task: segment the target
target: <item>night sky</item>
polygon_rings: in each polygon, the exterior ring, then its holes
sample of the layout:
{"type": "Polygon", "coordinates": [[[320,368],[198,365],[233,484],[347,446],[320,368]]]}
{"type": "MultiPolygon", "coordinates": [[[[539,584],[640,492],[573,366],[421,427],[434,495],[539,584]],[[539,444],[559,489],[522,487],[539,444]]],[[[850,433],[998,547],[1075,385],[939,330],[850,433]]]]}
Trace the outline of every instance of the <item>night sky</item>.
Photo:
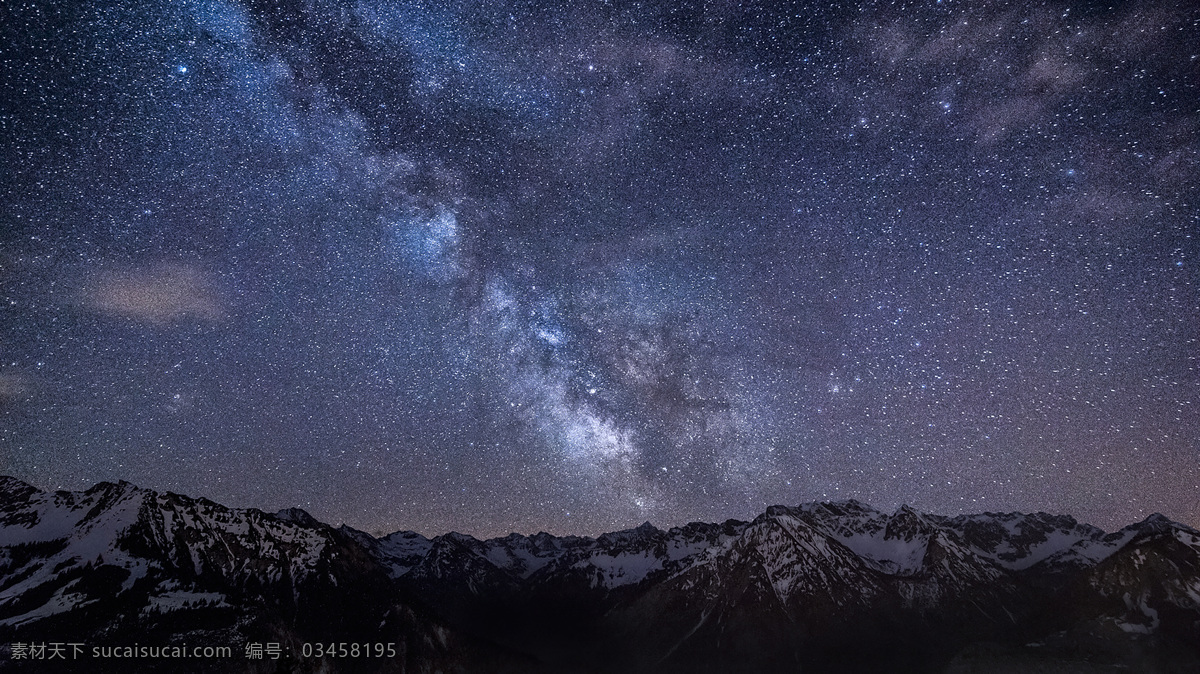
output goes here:
{"type": "Polygon", "coordinates": [[[1200,12],[1178,2],[1078,3],[753,3],[261,1],[15,2],[0,8],[0,472],[55,490],[120,479],[242,507],[303,507],[320,519],[373,531],[594,534],[650,521],[659,526],[753,516],[771,504],[856,498],[889,511],[902,504],[937,513],[1051,510],[1112,529],[1156,512],[1200,526],[1200,12]]]}

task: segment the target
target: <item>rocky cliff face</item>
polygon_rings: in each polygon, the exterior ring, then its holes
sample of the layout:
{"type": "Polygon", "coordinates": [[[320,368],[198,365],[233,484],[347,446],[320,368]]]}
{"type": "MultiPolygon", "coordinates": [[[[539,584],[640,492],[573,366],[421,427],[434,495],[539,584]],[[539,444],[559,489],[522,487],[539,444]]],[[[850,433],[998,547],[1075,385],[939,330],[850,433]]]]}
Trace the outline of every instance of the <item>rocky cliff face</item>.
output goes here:
{"type": "Polygon", "coordinates": [[[453,630],[428,611],[402,597],[369,546],[294,509],[276,514],[226,508],[210,501],[140,489],[126,483],[102,483],[83,493],[44,493],[11,478],[0,478],[0,643],[10,645],[1,664],[40,672],[56,666],[66,671],[384,671],[412,672],[525,671],[527,662],[453,630]],[[146,658],[104,660],[90,657],[92,647],[136,646],[229,646],[233,657],[192,661],[146,658]],[[374,659],[302,658],[304,643],[391,644],[393,656],[374,659]],[[66,642],[86,644],[74,663],[12,657],[12,643],[38,644],[66,642]],[[246,645],[278,644],[282,662],[246,658],[246,645]],[[520,669],[506,670],[510,658],[520,669]]]}
{"type": "MultiPolygon", "coordinates": [[[[1200,533],[1157,515],[1112,534],[1055,514],[985,514],[944,517],[902,508],[891,515],[854,501],[771,508],[751,522],[695,523],[663,531],[648,524],[596,538],[512,535],[483,541],[453,533],[429,539],[408,531],[377,538],[346,527],[332,528],[295,509],[275,514],[226,508],[208,501],[105,482],[83,493],[46,493],[11,478],[0,478],[0,643],[76,642],[89,645],[229,645],[231,658],[186,663],[137,660],[137,670],[192,671],[618,672],[973,671],[1200,671],[1200,533]],[[393,655],[377,658],[315,657],[315,644],[392,644],[393,655]],[[279,644],[281,660],[245,658],[247,644],[279,644]]],[[[0,662],[11,668],[45,671],[47,664],[25,658],[0,662]]],[[[128,663],[87,660],[90,671],[129,669],[128,663]]]]}

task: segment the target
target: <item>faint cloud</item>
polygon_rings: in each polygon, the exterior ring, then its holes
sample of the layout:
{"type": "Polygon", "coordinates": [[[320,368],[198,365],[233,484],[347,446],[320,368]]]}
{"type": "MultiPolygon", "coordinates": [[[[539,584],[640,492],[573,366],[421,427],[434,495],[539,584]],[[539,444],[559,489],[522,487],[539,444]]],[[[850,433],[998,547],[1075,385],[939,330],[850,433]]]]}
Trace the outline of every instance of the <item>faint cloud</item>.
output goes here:
{"type": "Polygon", "coordinates": [[[1005,33],[1011,30],[1013,13],[1009,12],[1002,15],[987,18],[963,16],[952,24],[944,25],[922,45],[916,55],[920,62],[942,65],[953,65],[968,61],[973,63],[985,60],[997,46],[1003,46],[1010,37],[1005,33]]]}
{"type": "Polygon", "coordinates": [[[973,119],[981,143],[988,144],[1001,140],[1012,131],[1021,129],[1031,125],[1039,119],[1047,103],[1037,96],[1018,96],[1009,99],[996,101],[980,109],[973,119]]]}
{"type": "Polygon", "coordinates": [[[25,397],[32,393],[33,387],[31,380],[27,376],[17,373],[0,373],[0,404],[7,402],[14,401],[25,397]]]}
{"type": "Polygon", "coordinates": [[[575,168],[603,165],[652,127],[656,107],[669,100],[697,120],[743,106],[746,99],[759,100],[768,93],[768,87],[754,76],[753,71],[729,59],[705,53],[674,39],[637,30],[622,31],[581,18],[578,25],[545,40],[535,41],[525,55],[527,68],[546,88],[554,105],[548,108],[545,133],[553,137],[557,160],[575,168]]]}
{"type": "Polygon", "coordinates": [[[171,262],[164,262],[147,267],[103,271],[95,275],[82,292],[82,303],[85,308],[104,315],[129,319],[137,322],[160,326],[187,319],[216,323],[223,321],[227,315],[210,275],[195,265],[171,262]]]}
{"type": "Polygon", "coordinates": [[[873,60],[879,64],[885,64],[888,69],[893,69],[910,56],[919,39],[919,37],[898,22],[888,26],[871,27],[871,30],[860,31],[859,39],[867,48],[873,60]]]}
{"type": "Polygon", "coordinates": [[[1186,9],[1186,3],[1135,3],[1135,10],[1130,12],[1120,20],[1104,25],[1100,38],[1107,49],[1125,58],[1143,58],[1158,53],[1170,53],[1172,46],[1189,44],[1194,38],[1194,32],[1188,30],[1195,20],[1194,14],[1186,9]]]}
{"type": "Polygon", "coordinates": [[[1042,54],[1024,74],[1022,85],[1026,90],[1047,95],[1067,94],[1085,82],[1090,74],[1086,69],[1070,61],[1069,56],[1058,54],[1042,54]]]}
{"type": "MultiPolygon", "coordinates": [[[[906,17],[888,23],[862,22],[852,30],[862,56],[879,79],[874,98],[909,107],[910,112],[930,120],[964,118],[980,144],[991,145],[1052,120],[1059,108],[1069,101],[1078,101],[1119,84],[1127,84],[1130,63],[1140,60],[1161,68],[1161,54],[1190,53],[1185,38],[1189,15],[1164,3],[1146,3],[1125,11],[1076,16],[1068,7],[1064,12],[1043,8],[1010,9],[982,6],[962,11],[939,25],[920,24],[906,17]]],[[[846,89],[858,116],[863,118],[865,96],[860,82],[846,89]]]]}

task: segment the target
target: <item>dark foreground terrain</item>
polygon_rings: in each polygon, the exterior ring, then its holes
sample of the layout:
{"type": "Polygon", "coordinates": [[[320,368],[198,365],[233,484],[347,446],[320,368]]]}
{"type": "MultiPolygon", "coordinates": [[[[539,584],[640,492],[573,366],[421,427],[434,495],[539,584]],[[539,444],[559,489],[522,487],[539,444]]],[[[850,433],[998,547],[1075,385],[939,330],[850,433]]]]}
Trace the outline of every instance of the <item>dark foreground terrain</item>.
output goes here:
{"type": "Polygon", "coordinates": [[[889,515],[855,501],[770,508],[751,522],[697,523],[665,531],[647,525],[594,538],[516,535],[483,541],[453,533],[431,539],[406,531],[379,538],[345,527],[333,528],[296,509],[272,514],[106,482],[82,493],[46,493],[12,478],[0,479],[0,671],[373,672],[761,672],[911,671],[916,672],[1200,672],[1200,532],[1157,515],[1110,534],[1062,515],[986,514],[943,517],[903,508],[889,515]]]}

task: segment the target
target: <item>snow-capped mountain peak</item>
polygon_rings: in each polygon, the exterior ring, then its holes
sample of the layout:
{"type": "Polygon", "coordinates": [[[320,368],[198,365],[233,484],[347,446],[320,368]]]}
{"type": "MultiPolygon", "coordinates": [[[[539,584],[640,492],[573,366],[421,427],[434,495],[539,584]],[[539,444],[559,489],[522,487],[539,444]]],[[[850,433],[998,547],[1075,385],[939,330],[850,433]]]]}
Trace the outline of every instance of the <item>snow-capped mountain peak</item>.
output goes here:
{"type": "Polygon", "coordinates": [[[593,537],[513,534],[484,540],[456,532],[430,538],[406,530],[378,538],[345,526],[334,529],[297,508],[269,514],[119,483],[101,483],[84,492],[44,492],[13,478],[0,477],[0,643],[60,622],[103,634],[136,634],[164,616],[187,616],[186,623],[237,632],[242,624],[283,632],[328,629],[328,614],[362,630],[407,629],[423,635],[420,648],[445,654],[455,632],[444,625],[537,649],[540,642],[521,640],[571,625],[625,638],[649,662],[680,661],[674,671],[693,671],[709,644],[749,640],[733,650],[754,663],[764,647],[787,663],[836,648],[845,635],[864,630],[874,640],[907,634],[935,652],[955,639],[1028,639],[1028,634],[1099,634],[1171,640],[1200,623],[1200,532],[1156,514],[1111,534],[1063,515],[1004,513],[940,516],[902,506],[889,514],[857,501],[771,507],[751,521],[697,522],[664,530],[650,524],[593,537]],[[339,614],[346,600],[361,608],[339,614]],[[661,634],[671,637],[642,641],[640,635],[661,634]],[[429,607],[437,615],[424,615],[412,606],[429,607]]]}

